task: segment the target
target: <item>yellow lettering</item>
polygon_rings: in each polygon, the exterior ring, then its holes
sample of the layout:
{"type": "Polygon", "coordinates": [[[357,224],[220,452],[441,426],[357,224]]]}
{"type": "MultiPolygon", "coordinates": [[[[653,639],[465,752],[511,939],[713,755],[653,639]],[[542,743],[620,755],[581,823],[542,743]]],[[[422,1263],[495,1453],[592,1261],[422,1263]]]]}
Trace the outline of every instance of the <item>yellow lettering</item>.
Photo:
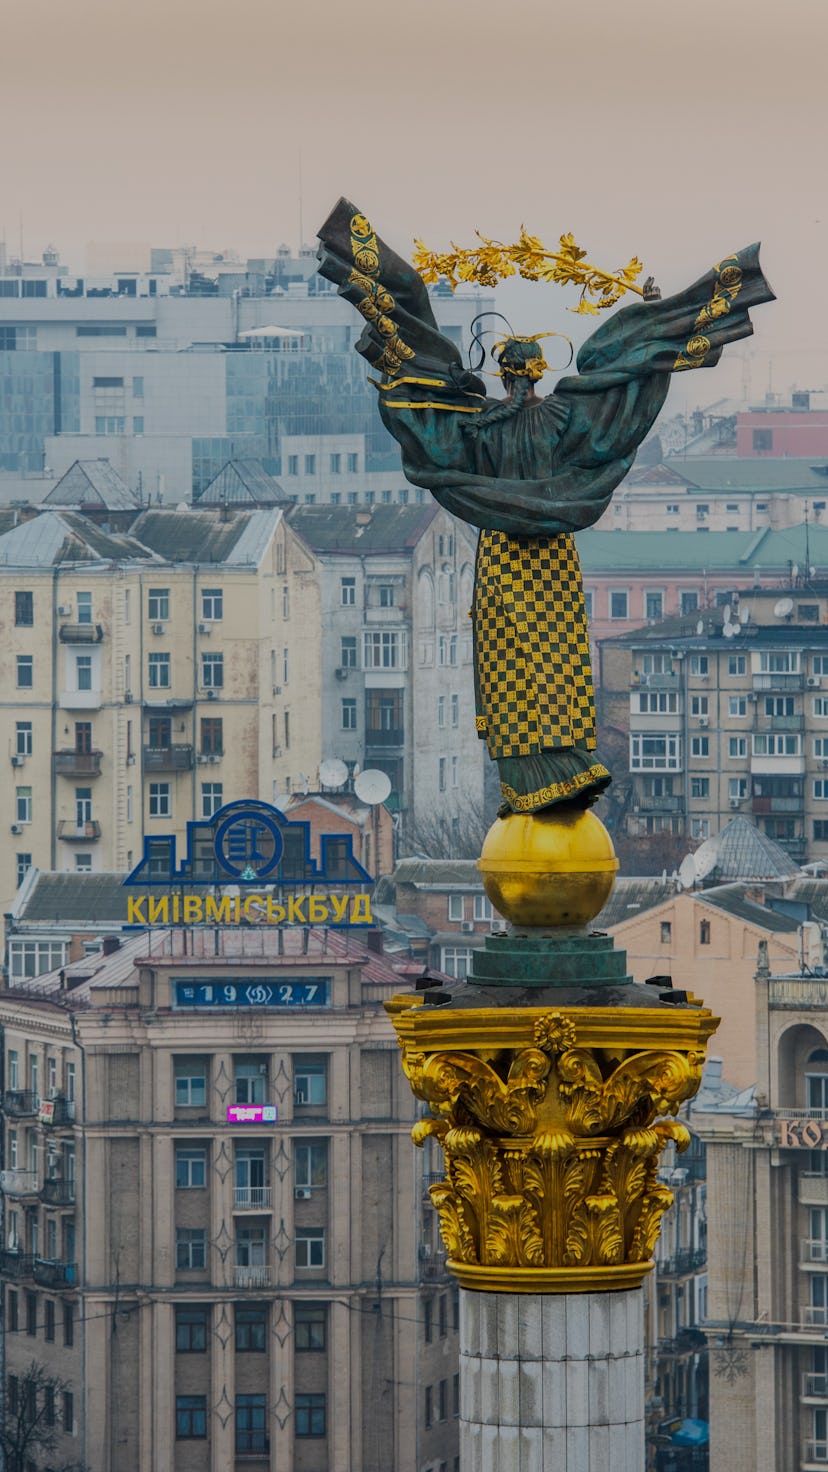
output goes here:
{"type": "Polygon", "coordinates": [[[181,923],[180,903],[180,896],[178,893],[174,893],[172,897],[172,923],[177,924],[181,923]]]}
{"type": "Polygon", "coordinates": [[[223,896],[219,899],[212,895],[207,895],[205,901],[205,919],[207,923],[213,922],[219,924],[230,924],[232,917],[231,897],[223,896]]]}
{"type": "Polygon", "coordinates": [[[261,919],[261,910],[264,903],[264,897],[258,894],[252,894],[245,897],[243,904],[243,915],[246,920],[256,922],[261,919]]]}
{"type": "Polygon", "coordinates": [[[285,919],[285,911],[284,906],[274,901],[272,895],[268,895],[267,900],[266,914],[268,923],[273,923],[277,924],[282,923],[285,919]]]}
{"type": "Polygon", "coordinates": [[[142,908],[148,896],[135,897],[131,895],[128,898],[128,923],[146,924],[146,918],[142,908]]]}
{"type": "Polygon", "coordinates": [[[366,893],[353,897],[351,916],[351,923],[356,924],[364,923],[369,924],[373,924],[370,907],[370,895],[366,893]]]}
{"type": "Polygon", "coordinates": [[[350,896],[346,895],[338,896],[332,894],[329,896],[334,916],[334,922],[338,924],[345,923],[350,896]]]}
{"type": "Polygon", "coordinates": [[[201,896],[197,895],[185,895],[183,898],[183,918],[185,924],[198,923],[202,922],[203,918],[203,902],[201,896]]]}
{"type": "Polygon", "coordinates": [[[287,917],[288,923],[299,923],[304,925],[308,923],[305,912],[301,909],[307,896],[299,896],[289,896],[287,917]]]}
{"type": "Polygon", "coordinates": [[[148,923],[151,925],[159,922],[165,924],[169,923],[169,895],[164,895],[160,896],[148,896],[148,923]]]}
{"type": "Polygon", "coordinates": [[[323,924],[329,917],[329,910],[327,905],[322,897],[314,896],[310,896],[308,903],[309,920],[313,924],[323,924]]]}

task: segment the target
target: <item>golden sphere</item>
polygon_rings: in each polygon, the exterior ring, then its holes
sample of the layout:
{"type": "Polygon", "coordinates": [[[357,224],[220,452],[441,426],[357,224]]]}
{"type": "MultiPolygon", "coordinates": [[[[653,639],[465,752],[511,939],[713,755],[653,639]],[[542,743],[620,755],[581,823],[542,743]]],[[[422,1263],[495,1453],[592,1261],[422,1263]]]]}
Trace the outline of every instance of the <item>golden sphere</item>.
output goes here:
{"type": "Polygon", "coordinates": [[[487,896],[498,911],[515,925],[553,927],[585,925],[599,913],[610,895],[619,864],[609,834],[593,811],[552,807],[533,814],[511,814],[495,820],[484,841],[479,866],[487,896]]]}

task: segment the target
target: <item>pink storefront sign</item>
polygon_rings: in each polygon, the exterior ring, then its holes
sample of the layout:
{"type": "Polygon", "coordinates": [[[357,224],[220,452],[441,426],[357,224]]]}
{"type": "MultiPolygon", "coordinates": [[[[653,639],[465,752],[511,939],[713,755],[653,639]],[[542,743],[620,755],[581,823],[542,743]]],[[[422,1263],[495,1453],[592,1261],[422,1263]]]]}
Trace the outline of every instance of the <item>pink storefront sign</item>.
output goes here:
{"type": "Polygon", "coordinates": [[[278,1122],[278,1108],[273,1105],[258,1106],[254,1105],[227,1105],[226,1119],[227,1123],[239,1124],[244,1123],[259,1124],[278,1122]]]}

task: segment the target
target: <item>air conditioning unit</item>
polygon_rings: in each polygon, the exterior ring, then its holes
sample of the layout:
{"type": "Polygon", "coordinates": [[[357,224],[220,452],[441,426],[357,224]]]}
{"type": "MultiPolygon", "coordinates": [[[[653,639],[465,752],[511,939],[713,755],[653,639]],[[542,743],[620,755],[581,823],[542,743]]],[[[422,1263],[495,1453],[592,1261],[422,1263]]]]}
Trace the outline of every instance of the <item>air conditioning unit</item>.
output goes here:
{"type": "Polygon", "coordinates": [[[821,677],[817,676],[810,676],[806,680],[807,687],[811,689],[820,688],[821,684],[821,677]]]}
{"type": "Polygon", "coordinates": [[[221,761],[221,756],[217,754],[212,754],[208,756],[208,762],[211,764],[215,764],[221,761]]]}
{"type": "Polygon", "coordinates": [[[462,921],[460,927],[462,933],[469,934],[474,933],[474,921],[462,921]]]}
{"type": "Polygon", "coordinates": [[[709,717],[705,716],[699,716],[699,726],[705,728],[709,727],[709,717]]]}
{"type": "Polygon", "coordinates": [[[729,799],[729,805],[731,809],[736,809],[740,807],[742,799],[736,798],[734,797],[729,799]]]}
{"type": "Polygon", "coordinates": [[[197,754],[197,764],[206,764],[210,759],[207,754],[197,754]]]}
{"type": "Polygon", "coordinates": [[[12,766],[19,767],[23,766],[25,759],[24,754],[16,753],[11,755],[12,766]]]}
{"type": "Polygon", "coordinates": [[[161,635],[165,633],[166,625],[162,622],[154,622],[151,627],[153,635],[161,635]]]}
{"type": "Polygon", "coordinates": [[[336,678],[339,680],[347,680],[349,671],[347,667],[338,667],[335,671],[336,678]]]}
{"type": "Polygon", "coordinates": [[[312,1193],[310,1188],[296,1187],[294,1194],[296,1200],[307,1200],[311,1199],[312,1193]]]}
{"type": "Polygon", "coordinates": [[[207,700],[216,700],[216,691],[213,689],[207,689],[206,696],[207,700]]]}
{"type": "Polygon", "coordinates": [[[200,622],[197,627],[198,627],[198,634],[206,634],[211,631],[211,627],[208,623],[200,622]]]}
{"type": "Polygon", "coordinates": [[[12,834],[18,835],[22,833],[22,825],[19,823],[13,823],[11,826],[11,830],[12,834]]]}
{"type": "Polygon", "coordinates": [[[71,613],[71,608],[66,605],[59,605],[57,609],[57,613],[59,617],[69,617],[71,613]]]}

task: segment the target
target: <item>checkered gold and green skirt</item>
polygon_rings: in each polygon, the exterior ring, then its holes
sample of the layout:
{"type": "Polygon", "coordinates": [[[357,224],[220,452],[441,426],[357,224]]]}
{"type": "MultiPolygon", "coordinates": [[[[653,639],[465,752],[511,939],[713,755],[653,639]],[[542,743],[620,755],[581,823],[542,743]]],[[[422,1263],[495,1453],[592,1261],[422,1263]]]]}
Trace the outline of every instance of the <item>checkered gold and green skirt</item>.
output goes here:
{"type": "Polygon", "coordinates": [[[490,755],[498,761],[504,802],[514,811],[525,812],[595,794],[610,782],[610,772],[590,755],[595,751],[595,706],[585,606],[577,548],[571,535],[515,539],[499,531],[481,531],[478,550],[473,611],[477,724],[478,734],[486,740],[490,755]]]}

